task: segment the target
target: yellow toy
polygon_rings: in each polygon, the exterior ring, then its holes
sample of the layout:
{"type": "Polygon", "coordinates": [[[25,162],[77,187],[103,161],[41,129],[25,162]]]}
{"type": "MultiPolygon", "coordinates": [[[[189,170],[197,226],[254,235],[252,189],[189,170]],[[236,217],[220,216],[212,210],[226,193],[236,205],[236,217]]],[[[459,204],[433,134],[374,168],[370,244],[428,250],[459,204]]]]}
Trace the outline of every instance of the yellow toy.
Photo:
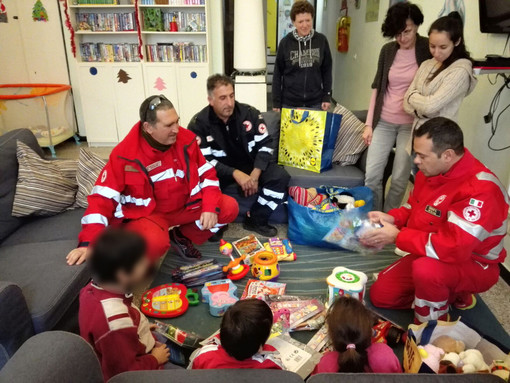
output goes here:
{"type": "Polygon", "coordinates": [[[166,295],[154,297],[152,298],[152,302],[159,302],[161,310],[168,311],[177,310],[182,307],[182,300],[179,295],[180,294],[172,294],[170,295],[166,295]]]}
{"type": "Polygon", "coordinates": [[[287,239],[281,239],[277,237],[268,238],[268,242],[264,243],[264,248],[268,251],[273,252],[277,257],[278,261],[295,261],[297,257],[293,249],[289,240],[287,239]]]}
{"type": "Polygon", "coordinates": [[[251,270],[253,276],[263,281],[276,281],[280,273],[280,269],[278,263],[277,255],[272,252],[266,251],[262,251],[255,254],[252,260],[252,266],[251,270]]]}

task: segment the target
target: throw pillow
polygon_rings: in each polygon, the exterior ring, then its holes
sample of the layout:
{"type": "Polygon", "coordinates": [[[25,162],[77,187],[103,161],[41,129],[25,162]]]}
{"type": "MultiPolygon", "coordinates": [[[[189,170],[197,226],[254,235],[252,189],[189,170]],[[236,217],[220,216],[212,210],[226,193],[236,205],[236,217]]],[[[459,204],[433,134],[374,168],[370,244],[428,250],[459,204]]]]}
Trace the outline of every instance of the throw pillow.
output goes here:
{"type": "Polygon", "coordinates": [[[18,177],[14,199],[12,212],[12,216],[19,217],[31,215],[42,216],[48,216],[58,214],[73,205],[77,189],[76,180],[72,177],[73,170],[76,175],[76,161],[66,160],[56,160],[50,161],[43,159],[26,144],[18,140],[16,153],[19,166],[18,173],[18,177]]]}
{"type": "Polygon", "coordinates": [[[78,163],[78,172],[77,176],[78,190],[76,197],[75,207],[88,208],[88,203],[87,198],[91,191],[101,171],[106,164],[107,161],[99,157],[99,156],[88,149],[81,148],[78,163]]]}
{"type": "Polygon", "coordinates": [[[367,148],[362,137],[365,125],[349,110],[342,105],[338,104],[334,109],[333,113],[335,113],[343,115],[340,130],[338,134],[333,156],[333,162],[343,166],[356,164],[364,150],[367,148]]]}

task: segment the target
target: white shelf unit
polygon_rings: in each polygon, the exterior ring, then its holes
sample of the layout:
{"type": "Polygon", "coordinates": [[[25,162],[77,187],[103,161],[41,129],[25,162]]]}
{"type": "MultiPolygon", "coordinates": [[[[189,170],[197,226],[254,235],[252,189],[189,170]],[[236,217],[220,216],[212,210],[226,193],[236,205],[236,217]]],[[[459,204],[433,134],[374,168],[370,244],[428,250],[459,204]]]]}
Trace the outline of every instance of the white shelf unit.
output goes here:
{"type": "Polygon", "coordinates": [[[131,128],[139,119],[139,106],[146,97],[155,94],[163,94],[173,102],[180,116],[181,126],[186,127],[193,116],[207,104],[206,80],[210,73],[210,35],[208,31],[209,21],[209,0],[203,5],[138,5],[139,22],[141,31],[143,59],[138,62],[123,62],[83,61],[81,57],[80,43],[138,44],[138,31],[101,31],[79,30],[76,15],[80,13],[135,13],[135,6],[128,0],[120,0],[120,5],[81,5],[73,4],[73,0],[68,0],[69,13],[72,24],[75,30],[76,58],[72,55],[68,45],[68,58],[74,95],[77,106],[78,125],[81,121],[80,133],[84,131],[90,146],[105,146],[114,145],[124,138],[131,128]],[[159,8],[164,12],[176,12],[205,13],[206,31],[144,31],[143,12],[151,8],[159,8]],[[204,62],[148,62],[147,46],[151,44],[169,44],[186,42],[206,46],[207,55],[204,62]],[[127,79],[118,73],[122,70],[128,75],[127,79]]]}

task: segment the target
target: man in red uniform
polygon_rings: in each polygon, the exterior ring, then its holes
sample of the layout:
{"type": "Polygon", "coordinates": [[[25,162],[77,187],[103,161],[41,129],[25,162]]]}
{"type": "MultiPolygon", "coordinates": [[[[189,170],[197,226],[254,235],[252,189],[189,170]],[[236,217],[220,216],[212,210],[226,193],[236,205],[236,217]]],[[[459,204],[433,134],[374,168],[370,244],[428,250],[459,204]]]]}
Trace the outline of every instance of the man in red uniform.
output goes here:
{"type": "Polygon", "coordinates": [[[438,117],[430,120],[417,129],[414,136],[415,163],[420,170],[417,174],[414,189],[407,202],[401,208],[392,210],[387,214],[380,212],[369,212],[370,219],[381,223],[383,227],[366,234],[361,241],[368,246],[380,246],[392,243],[409,254],[382,271],[369,291],[374,306],[385,308],[408,309],[414,306],[416,323],[432,320],[447,320],[450,304],[462,310],[472,308],[477,303],[474,294],[486,291],[497,282],[499,275],[499,263],[505,260],[504,237],[506,233],[509,204],[508,194],[495,175],[464,148],[462,131],[456,123],[446,118],[438,117]]]}
{"type": "Polygon", "coordinates": [[[79,236],[78,248],[71,251],[67,257],[68,264],[81,264],[86,260],[88,247],[102,230],[109,225],[123,225],[143,236],[148,244],[148,256],[153,261],[165,254],[170,246],[182,257],[200,258],[200,252],[192,245],[203,243],[223,226],[233,221],[238,216],[238,204],[234,199],[221,193],[215,169],[202,155],[194,133],[179,126],[179,117],[170,100],[161,95],[148,97],[140,106],[140,119],[126,136],[113,150],[88,199],[89,205],[82,219],[82,230],[79,236]],[[173,230],[169,234],[169,229],[176,226],[173,230]]]}

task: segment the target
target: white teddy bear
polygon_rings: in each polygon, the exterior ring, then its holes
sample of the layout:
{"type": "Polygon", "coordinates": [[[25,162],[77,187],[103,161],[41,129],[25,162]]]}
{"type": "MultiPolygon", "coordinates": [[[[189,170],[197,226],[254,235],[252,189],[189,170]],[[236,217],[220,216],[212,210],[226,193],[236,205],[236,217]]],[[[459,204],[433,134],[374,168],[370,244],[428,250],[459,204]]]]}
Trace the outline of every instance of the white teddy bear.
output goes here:
{"type": "Polygon", "coordinates": [[[461,360],[459,354],[458,354],[454,352],[449,352],[444,356],[442,360],[450,361],[455,367],[459,367],[460,362],[461,360]]]}
{"type": "Polygon", "coordinates": [[[469,349],[459,354],[460,360],[464,363],[462,368],[464,373],[472,373],[482,371],[489,370],[489,366],[485,362],[483,356],[479,350],[473,349],[469,349]]]}

